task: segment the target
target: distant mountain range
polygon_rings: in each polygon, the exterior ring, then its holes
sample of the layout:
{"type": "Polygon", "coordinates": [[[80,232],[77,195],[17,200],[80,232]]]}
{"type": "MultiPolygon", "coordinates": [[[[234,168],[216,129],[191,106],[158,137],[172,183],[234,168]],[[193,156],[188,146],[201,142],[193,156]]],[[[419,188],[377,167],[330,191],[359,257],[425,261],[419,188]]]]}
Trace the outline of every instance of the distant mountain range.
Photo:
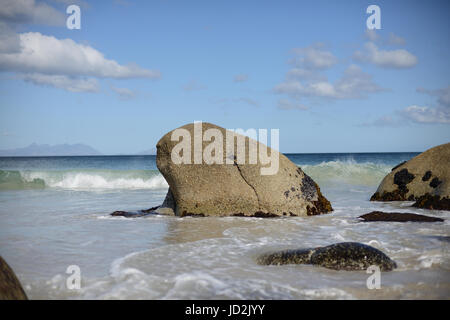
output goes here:
{"type": "Polygon", "coordinates": [[[98,155],[102,155],[100,152],[91,147],[87,145],[81,144],[63,144],[57,145],[39,144],[33,143],[28,146],[23,148],[0,150],[0,156],[75,156],[98,155]]]}

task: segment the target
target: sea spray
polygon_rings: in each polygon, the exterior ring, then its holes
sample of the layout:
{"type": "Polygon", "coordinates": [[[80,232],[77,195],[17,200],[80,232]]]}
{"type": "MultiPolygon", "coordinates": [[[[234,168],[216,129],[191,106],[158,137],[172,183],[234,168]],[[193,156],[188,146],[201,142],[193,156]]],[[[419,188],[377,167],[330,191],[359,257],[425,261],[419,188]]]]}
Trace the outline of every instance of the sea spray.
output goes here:
{"type": "Polygon", "coordinates": [[[161,189],[168,188],[166,181],[156,170],[65,170],[34,171],[26,170],[24,171],[0,171],[0,190],[21,189],[53,188],[81,190],[120,189],[161,189]]]}

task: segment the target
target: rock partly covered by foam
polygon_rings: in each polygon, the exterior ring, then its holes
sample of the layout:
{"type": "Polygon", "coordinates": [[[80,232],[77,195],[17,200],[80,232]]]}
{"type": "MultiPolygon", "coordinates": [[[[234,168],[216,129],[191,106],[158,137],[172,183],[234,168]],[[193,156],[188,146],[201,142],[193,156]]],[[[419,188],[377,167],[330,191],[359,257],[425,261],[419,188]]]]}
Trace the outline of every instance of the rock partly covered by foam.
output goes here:
{"type": "Polygon", "coordinates": [[[370,200],[373,201],[417,201],[413,206],[421,208],[444,210],[450,210],[450,142],[430,149],[413,158],[412,159],[397,166],[383,179],[377,190],[370,200]]]}
{"type": "Polygon", "coordinates": [[[0,255],[0,300],[27,300],[27,297],[21,285],[14,272],[2,257],[0,255]]]}
{"type": "Polygon", "coordinates": [[[310,264],[336,270],[365,270],[370,266],[375,265],[379,267],[381,271],[391,271],[397,267],[396,263],[381,251],[373,247],[364,244],[353,242],[344,242],[323,247],[282,251],[260,255],[257,259],[257,263],[263,265],[305,264],[310,264]]]}
{"type": "Polygon", "coordinates": [[[441,222],[445,220],[437,217],[432,217],[418,214],[410,213],[383,212],[378,211],[374,211],[363,215],[359,217],[365,222],[383,221],[388,222],[441,222]]]}
{"type": "Polygon", "coordinates": [[[160,207],[158,206],[156,206],[151,208],[135,211],[115,211],[109,215],[118,217],[117,216],[129,218],[141,217],[149,215],[154,214],[156,209],[160,207]]]}
{"type": "Polygon", "coordinates": [[[332,211],[330,203],[321,193],[317,184],[298,167],[282,154],[254,140],[239,134],[230,142],[231,147],[227,148],[227,136],[229,137],[230,131],[209,123],[202,123],[195,128],[195,124],[189,124],[170,132],[163,136],[157,144],[157,166],[168,183],[170,188],[164,202],[155,212],[162,214],[172,214],[178,216],[252,216],[263,217],[316,215],[332,211]],[[183,139],[172,141],[172,133],[179,133],[181,128],[190,134],[191,164],[177,164],[172,161],[171,155],[174,148],[181,154],[187,150],[180,151],[178,145],[183,139]],[[267,155],[278,156],[278,171],[274,174],[261,174],[262,168],[269,168],[271,164],[262,164],[260,156],[252,165],[249,150],[250,145],[258,145],[258,150],[263,147],[267,147],[267,155]],[[222,147],[215,151],[211,151],[211,145],[212,141],[216,142],[216,137],[203,141],[202,136],[208,129],[215,129],[211,133],[219,133],[223,138],[222,147]],[[194,154],[198,151],[198,146],[202,146],[200,152],[213,155],[223,163],[207,164],[204,158],[200,159],[200,163],[195,164],[194,154]],[[238,155],[239,139],[245,143],[245,161],[238,160],[242,152],[238,155]],[[197,132],[200,126],[202,133],[197,132]],[[234,154],[229,152],[234,149],[234,154]]]}

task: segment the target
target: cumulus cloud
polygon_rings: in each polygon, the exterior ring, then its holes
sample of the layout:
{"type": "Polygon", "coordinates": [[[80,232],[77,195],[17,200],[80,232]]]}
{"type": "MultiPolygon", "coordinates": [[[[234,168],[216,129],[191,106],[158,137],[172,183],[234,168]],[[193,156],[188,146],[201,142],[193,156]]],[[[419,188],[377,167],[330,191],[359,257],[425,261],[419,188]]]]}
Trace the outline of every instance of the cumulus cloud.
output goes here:
{"type": "Polygon", "coordinates": [[[278,94],[287,95],[289,99],[280,99],[278,103],[278,108],[283,110],[294,109],[303,109],[308,108],[302,103],[298,102],[306,99],[312,100],[325,99],[331,100],[342,99],[357,99],[366,98],[369,94],[378,92],[384,90],[373,81],[372,76],[362,71],[360,67],[354,64],[347,67],[342,76],[334,82],[330,82],[325,74],[325,70],[330,68],[337,64],[338,60],[330,51],[325,50],[325,46],[321,43],[303,48],[297,48],[292,50],[296,56],[288,62],[294,66],[286,74],[285,80],[274,87],[273,91],[278,94]],[[297,101],[293,104],[292,100],[297,101]]]}
{"type": "Polygon", "coordinates": [[[335,65],[339,60],[330,52],[324,49],[324,45],[319,43],[314,45],[303,48],[294,48],[292,51],[296,56],[291,62],[296,65],[300,65],[305,68],[310,69],[326,69],[331,67],[335,65]]]}
{"type": "Polygon", "coordinates": [[[64,75],[54,75],[35,73],[30,74],[25,74],[18,76],[27,82],[37,85],[50,86],[67,90],[73,92],[98,92],[99,88],[98,81],[92,78],[82,78],[72,77],[64,75]]]}
{"type": "Polygon", "coordinates": [[[238,83],[242,82],[246,82],[248,79],[248,75],[246,74],[238,74],[233,77],[233,82],[238,83]]]}
{"type": "Polygon", "coordinates": [[[447,108],[450,108],[450,86],[447,86],[447,87],[435,90],[430,90],[422,88],[417,88],[417,92],[424,93],[433,96],[437,97],[437,101],[439,106],[447,108]]]}
{"type": "Polygon", "coordinates": [[[400,111],[401,115],[415,123],[431,123],[446,124],[450,124],[450,109],[446,108],[433,108],[422,106],[412,105],[400,111]]]}
{"type": "Polygon", "coordinates": [[[106,59],[102,53],[89,46],[77,43],[70,39],[58,39],[52,36],[47,36],[37,32],[20,33],[20,39],[21,51],[12,54],[4,53],[0,54],[0,71],[11,71],[28,73],[59,74],[75,76],[90,76],[102,78],[114,78],[118,79],[131,78],[159,78],[161,72],[144,69],[136,65],[121,65],[113,60],[106,59]]]}
{"type": "Polygon", "coordinates": [[[388,44],[393,45],[402,46],[406,44],[406,40],[403,38],[399,36],[398,36],[391,32],[388,37],[387,42],[388,44]]]}
{"type": "Polygon", "coordinates": [[[364,35],[367,40],[374,42],[378,41],[380,38],[380,37],[377,33],[375,29],[366,29],[365,34],[366,35],[364,35]]]}
{"type": "MultiPolygon", "coordinates": [[[[57,10],[43,1],[27,0],[2,0],[0,7],[0,72],[10,72],[15,73],[17,78],[36,85],[50,86],[74,92],[99,92],[99,79],[107,78],[120,79],[140,78],[157,79],[161,77],[161,73],[157,70],[151,70],[143,68],[135,64],[122,64],[114,60],[106,58],[103,53],[88,45],[81,44],[69,39],[59,39],[55,37],[36,32],[16,33],[21,24],[31,24],[65,26],[66,17],[65,10],[57,10]]],[[[75,3],[85,7],[89,5],[84,0],[51,0],[61,6],[75,3]]],[[[127,95],[123,91],[121,96],[127,95]]]]}
{"type": "Polygon", "coordinates": [[[424,106],[412,105],[396,111],[394,114],[382,117],[366,125],[381,126],[395,126],[404,123],[427,124],[450,124],[450,86],[448,86],[443,88],[434,90],[430,90],[418,87],[417,92],[424,93],[437,98],[437,106],[424,106]]]}
{"type": "Polygon", "coordinates": [[[12,23],[29,23],[61,26],[65,24],[66,17],[63,12],[57,10],[43,2],[37,2],[33,0],[2,0],[2,3],[0,7],[0,19],[12,23]]]}
{"type": "Polygon", "coordinates": [[[364,62],[371,63],[384,68],[409,68],[415,66],[418,62],[418,58],[406,50],[402,49],[390,50],[382,50],[377,47],[377,45],[372,42],[367,42],[364,46],[363,50],[355,52],[353,58],[358,61],[364,62]]]}
{"type": "Polygon", "coordinates": [[[37,85],[46,85],[74,92],[98,92],[99,88],[97,78],[125,79],[134,78],[145,78],[156,79],[161,77],[161,73],[156,70],[145,69],[133,64],[122,65],[114,60],[108,59],[99,51],[90,46],[78,43],[70,39],[59,39],[36,32],[16,34],[6,25],[0,23],[0,39],[6,39],[0,43],[0,71],[17,73],[24,80],[37,85]]]}
{"type": "Polygon", "coordinates": [[[19,35],[8,25],[0,20],[0,54],[3,53],[14,53],[19,52],[21,48],[19,35]]]}
{"type": "Polygon", "coordinates": [[[383,89],[373,82],[372,77],[368,74],[363,72],[360,67],[351,64],[345,71],[343,76],[334,83],[322,80],[311,80],[310,77],[307,81],[293,80],[288,80],[274,87],[274,92],[282,94],[287,94],[298,99],[302,97],[316,97],[334,99],[355,99],[364,98],[370,93],[382,91],[383,89]]]}
{"type": "Polygon", "coordinates": [[[365,32],[364,37],[369,41],[373,43],[379,43],[387,45],[398,46],[403,46],[406,44],[406,40],[390,31],[389,35],[386,37],[382,37],[375,29],[369,30],[368,28],[365,32]]]}

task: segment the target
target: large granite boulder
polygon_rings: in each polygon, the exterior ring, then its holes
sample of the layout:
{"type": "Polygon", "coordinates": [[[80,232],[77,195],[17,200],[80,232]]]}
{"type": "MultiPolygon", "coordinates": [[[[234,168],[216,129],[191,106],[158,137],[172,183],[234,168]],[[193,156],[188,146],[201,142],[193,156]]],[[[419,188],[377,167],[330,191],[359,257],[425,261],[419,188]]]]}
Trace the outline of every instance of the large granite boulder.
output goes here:
{"type": "Polygon", "coordinates": [[[198,123],[183,126],[164,135],[157,144],[157,167],[168,182],[170,188],[163,204],[157,209],[156,213],[180,216],[250,216],[263,217],[316,215],[332,211],[330,203],[321,193],[317,184],[298,167],[282,154],[252,139],[209,123],[198,123]],[[269,166],[276,166],[267,162],[263,163],[259,155],[256,160],[251,155],[251,146],[257,146],[259,150],[267,147],[267,155],[273,159],[278,158],[278,169],[271,174],[267,174],[269,166]],[[173,161],[172,154],[174,147],[178,155],[185,157],[191,164],[182,163],[178,164],[173,161]],[[172,135],[177,136],[181,133],[190,134],[190,141],[183,138],[172,140],[172,135]],[[198,158],[203,149],[203,155],[209,154],[215,157],[215,162],[211,164],[202,155],[198,158]],[[184,154],[187,149],[181,150],[179,144],[184,141],[190,148],[190,154],[184,154]],[[216,145],[216,150],[212,151],[212,143],[220,140],[223,136],[223,143],[216,145]],[[245,150],[244,155],[237,150],[245,150]]]}
{"type": "Polygon", "coordinates": [[[27,300],[27,297],[21,285],[14,272],[2,257],[0,255],[0,300],[27,300]]]}
{"type": "Polygon", "coordinates": [[[430,149],[422,153],[408,161],[396,166],[382,181],[377,190],[370,200],[373,201],[417,201],[414,206],[422,208],[445,210],[450,210],[450,142],[430,149]]]}

